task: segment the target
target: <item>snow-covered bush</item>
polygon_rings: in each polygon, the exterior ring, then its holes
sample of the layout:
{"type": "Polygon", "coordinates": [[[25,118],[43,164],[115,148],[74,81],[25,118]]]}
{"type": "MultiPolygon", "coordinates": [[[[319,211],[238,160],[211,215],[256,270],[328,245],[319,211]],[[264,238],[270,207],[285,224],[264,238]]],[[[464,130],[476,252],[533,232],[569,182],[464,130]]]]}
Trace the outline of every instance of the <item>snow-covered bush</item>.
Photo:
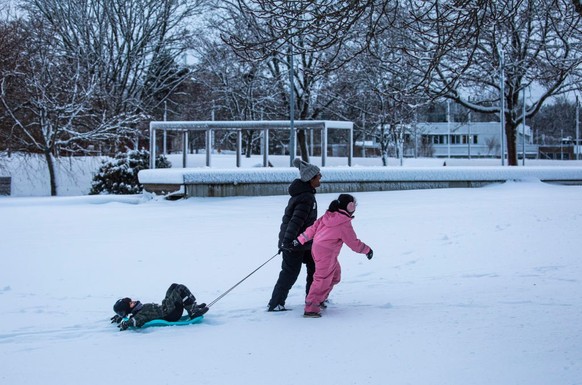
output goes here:
{"type": "MultiPolygon", "coordinates": [[[[132,150],[125,153],[118,153],[114,159],[103,161],[102,165],[93,179],[90,195],[103,194],[138,194],[143,191],[143,187],[138,180],[138,171],[149,168],[150,151],[142,150],[132,150]]],[[[170,168],[171,164],[162,154],[156,158],[156,168],[170,168]]]]}

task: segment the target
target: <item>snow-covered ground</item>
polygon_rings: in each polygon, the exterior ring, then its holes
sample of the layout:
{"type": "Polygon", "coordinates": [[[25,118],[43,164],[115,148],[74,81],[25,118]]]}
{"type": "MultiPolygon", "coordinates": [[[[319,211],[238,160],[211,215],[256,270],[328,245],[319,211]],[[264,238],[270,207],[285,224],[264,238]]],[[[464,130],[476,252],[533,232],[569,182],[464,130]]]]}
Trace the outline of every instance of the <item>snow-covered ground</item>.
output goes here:
{"type": "MultiPolygon", "coordinates": [[[[279,271],[280,260],[278,256],[217,302],[199,325],[120,332],[109,321],[115,299],[132,295],[145,302],[160,302],[168,285],[174,282],[187,284],[201,301],[211,302],[276,253],[278,226],[288,197],[191,198],[179,201],[151,200],[138,196],[0,197],[0,344],[0,384],[38,385],[135,383],[146,384],[286,384],[543,385],[582,385],[582,260],[580,256],[580,231],[582,223],[582,187],[556,186],[530,180],[470,189],[371,192],[355,194],[359,203],[354,226],[361,239],[372,246],[376,256],[370,261],[344,247],[341,256],[343,279],[331,295],[331,303],[321,319],[303,319],[304,271],[286,303],[292,312],[266,313],[266,305],[279,271]]],[[[336,194],[317,194],[321,215],[336,194]]]]}

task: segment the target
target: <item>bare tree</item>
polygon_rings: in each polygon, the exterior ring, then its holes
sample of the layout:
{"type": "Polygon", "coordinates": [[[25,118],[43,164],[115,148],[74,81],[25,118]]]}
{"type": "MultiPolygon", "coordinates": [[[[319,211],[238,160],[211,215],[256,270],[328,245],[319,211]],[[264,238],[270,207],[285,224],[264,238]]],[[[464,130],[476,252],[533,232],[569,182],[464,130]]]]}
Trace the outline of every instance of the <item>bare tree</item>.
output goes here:
{"type": "Polygon", "coordinates": [[[373,103],[368,104],[373,108],[366,113],[368,120],[375,123],[377,130],[374,134],[381,147],[383,166],[387,165],[388,149],[390,144],[394,144],[397,155],[402,163],[406,135],[415,121],[417,109],[429,102],[424,92],[425,85],[426,69],[422,67],[422,62],[415,53],[422,52],[424,47],[418,43],[419,40],[409,27],[407,17],[410,12],[409,7],[395,6],[390,18],[384,18],[378,21],[379,31],[368,42],[368,51],[354,58],[355,62],[359,63],[360,73],[356,77],[357,83],[367,92],[373,95],[373,103]]]}
{"type": "Polygon", "coordinates": [[[57,194],[53,157],[62,153],[83,151],[89,143],[117,142],[131,136],[137,139],[140,123],[176,89],[189,73],[175,63],[185,50],[186,25],[206,1],[166,0],[161,1],[121,0],[32,0],[23,4],[27,18],[24,43],[14,53],[20,56],[15,67],[3,69],[1,80],[1,99],[3,108],[11,123],[11,141],[21,149],[44,154],[51,179],[51,195],[57,194]]]}
{"type": "Polygon", "coordinates": [[[500,114],[504,111],[504,128],[509,165],[517,165],[517,129],[523,120],[522,111],[523,102],[527,104],[526,118],[532,118],[549,98],[568,92],[574,86],[567,80],[573,76],[579,76],[578,70],[582,62],[582,39],[579,32],[580,16],[568,10],[569,2],[565,0],[519,0],[508,2],[484,1],[481,5],[463,1],[464,6],[450,4],[442,8],[441,16],[437,15],[437,10],[426,5],[423,9],[425,17],[419,20],[419,25],[428,25],[436,33],[419,35],[428,48],[444,46],[439,57],[434,57],[428,90],[433,97],[444,96],[474,111],[500,114]],[[523,89],[539,91],[537,95],[531,95],[527,101],[523,100],[523,89]],[[454,26],[461,26],[453,36],[450,31],[454,26]]]}
{"type": "MultiPolygon", "coordinates": [[[[9,73],[15,70],[19,66],[21,48],[26,39],[24,27],[24,23],[17,18],[12,20],[4,20],[0,21],[0,75],[9,73]]],[[[6,150],[9,157],[13,151],[18,150],[15,146],[14,139],[14,127],[13,122],[8,113],[0,103],[0,151],[6,150]]],[[[19,99],[20,90],[18,87],[13,87],[4,91],[10,99],[19,99]]]]}
{"type": "Polygon", "coordinates": [[[135,114],[147,114],[160,105],[165,99],[187,76],[187,71],[176,67],[186,49],[186,40],[190,32],[186,27],[193,17],[203,10],[204,0],[32,0],[25,5],[30,15],[35,15],[52,27],[56,36],[55,44],[61,49],[84,58],[83,69],[95,79],[97,86],[94,95],[96,102],[95,107],[108,116],[135,114]]]}
{"type": "Polygon", "coordinates": [[[529,123],[535,131],[537,137],[540,143],[557,145],[561,143],[562,139],[568,137],[575,138],[576,124],[576,102],[573,100],[569,100],[567,96],[557,97],[553,103],[543,106],[540,111],[529,123]]]}
{"type": "Polygon", "coordinates": [[[341,2],[318,0],[296,2],[257,0],[240,1],[240,6],[259,21],[248,20],[257,39],[253,40],[246,36],[229,36],[230,44],[244,52],[260,52],[256,47],[267,46],[277,51],[287,44],[297,49],[297,36],[311,36],[311,49],[316,50],[328,47],[353,46],[352,52],[356,55],[373,48],[375,38],[394,25],[388,21],[400,7],[406,7],[405,23],[400,25],[412,32],[418,40],[414,46],[394,46],[411,57],[409,70],[424,78],[426,92],[433,98],[448,98],[474,111],[500,114],[503,106],[509,165],[517,165],[516,134],[521,118],[522,92],[524,88],[540,90],[539,95],[528,100],[527,117],[532,118],[549,98],[567,92],[573,86],[567,79],[576,80],[582,59],[580,52],[580,15],[572,11],[572,2],[565,0],[520,0],[510,1],[478,0],[416,1],[368,0],[341,2]],[[271,31],[266,34],[262,25],[269,25],[271,31]],[[499,82],[502,71],[505,81],[499,82]],[[477,94],[481,99],[474,101],[477,94]]]}
{"type": "Polygon", "coordinates": [[[243,21],[249,28],[249,33],[240,35],[226,33],[222,36],[233,48],[249,57],[265,57],[273,51],[284,52],[291,46],[294,52],[304,51],[307,47],[302,43],[309,40],[308,49],[314,51],[330,49],[337,51],[345,44],[350,44],[353,53],[361,52],[367,48],[367,44],[376,34],[381,33],[387,24],[379,22],[385,18],[390,18],[398,1],[394,0],[355,0],[351,1],[315,0],[292,1],[276,0],[233,0],[229,2],[243,14],[243,21]],[[358,27],[365,21],[366,28],[358,27]]]}
{"type": "MultiPolygon", "coordinates": [[[[275,87],[268,77],[268,72],[266,66],[260,62],[245,61],[239,57],[226,45],[217,39],[208,38],[208,36],[200,36],[193,45],[197,60],[192,70],[192,78],[197,82],[203,85],[205,89],[205,100],[201,101],[205,119],[228,120],[258,120],[268,116],[272,117],[275,110],[272,94],[275,87]]],[[[254,130],[243,130],[243,137],[244,153],[248,157],[259,148],[258,144],[260,131],[254,130]]],[[[236,136],[231,132],[227,132],[221,143],[233,148],[236,146],[236,136]]],[[[217,135],[215,139],[222,140],[217,135]]]]}
{"type": "MultiPolygon", "coordinates": [[[[316,25],[323,11],[330,16],[337,10],[339,2],[328,2],[306,1],[302,2],[262,1],[227,1],[222,17],[227,17],[227,21],[220,24],[221,37],[239,56],[248,61],[260,61],[267,64],[273,80],[279,87],[278,97],[280,101],[281,116],[289,116],[290,112],[284,113],[284,107],[292,104],[294,119],[316,119],[330,110],[331,106],[338,102],[337,94],[329,89],[328,84],[333,81],[335,71],[348,61],[348,57],[362,48],[352,43],[347,50],[340,44],[335,44],[331,38],[342,20],[332,26],[320,24],[316,25]],[[292,95],[294,103],[289,103],[292,95]]],[[[298,130],[297,135],[301,157],[308,162],[309,156],[306,136],[304,130],[298,130]]],[[[342,33],[343,38],[347,39],[350,34],[342,33]]],[[[348,10],[344,6],[340,6],[340,10],[348,10]]],[[[360,10],[365,6],[360,3],[360,10]]]]}
{"type": "Polygon", "coordinates": [[[118,113],[113,119],[93,110],[93,99],[97,85],[95,78],[87,76],[83,69],[84,58],[77,55],[70,56],[66,52],[54,50],[51,42],[53,35],[52,31],[41,23],[30,22],[26,26],[26,37],[19,49],[18,65],[2,73],[0,79],[0,100],[4,110],[11,121],[13,131],[12,140],[19,150],[42,154],[45,158],[50,177],[51,195],[57,195],[57,183],[53,157],[63,151],[72,151],[81,150],[88,142],[118,138],[131,131],[137,120],[135,115],[126,116],[118,113]]]}

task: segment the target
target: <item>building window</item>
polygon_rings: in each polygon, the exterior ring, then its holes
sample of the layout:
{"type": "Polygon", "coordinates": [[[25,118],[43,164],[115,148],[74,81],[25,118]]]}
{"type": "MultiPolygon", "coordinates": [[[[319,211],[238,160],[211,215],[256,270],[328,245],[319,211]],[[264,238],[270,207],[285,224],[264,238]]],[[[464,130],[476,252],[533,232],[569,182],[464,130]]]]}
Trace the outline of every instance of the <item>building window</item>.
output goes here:
{"type": "Polygon", "coordinates": [[[447,142],[446,140],[447,136],[445,135],[434,135],[432,136],[433,144],[446,144],[447,142]]]}
{"type": "Polygon", "coordinates": [[[470,135],[472,136],[466,135],[462,135],[462,144],[466,144],[470,143],[471,144],[477,144],[478,142],[478,140],[477,135],[470,135]]]}

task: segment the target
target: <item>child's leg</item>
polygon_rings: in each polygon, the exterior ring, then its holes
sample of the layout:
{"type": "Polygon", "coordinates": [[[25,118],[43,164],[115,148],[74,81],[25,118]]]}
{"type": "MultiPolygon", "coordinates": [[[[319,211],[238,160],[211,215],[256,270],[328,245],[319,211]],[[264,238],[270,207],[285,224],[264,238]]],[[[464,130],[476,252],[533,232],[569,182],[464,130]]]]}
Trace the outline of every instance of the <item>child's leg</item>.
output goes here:
{"type": "Polygon", "coordinates": [[[324,298],[321,302],[325,301],[329,296],[330,292],[333,290],[334,286],[338,284],[341,280],[341,267],[339,263],[340,262],[337,262],[335,267],[330,285],[326,293],[324,298]]]}
{"type": "Polygon", "coordinates": [[[278,305],[283,305],[284,307],[289,291],[295,283],[300,273],[302,265],[302,252],[297,252],[283,251],[283,255],[280,274],[273,290],[271,298],[269,302],[269,308],[274,308],[278,305]]]}
{"type": "Polygon", "coordinates": [[[168,289],[166,293],[166,296],[162,302],[162,307],[164,314],[164,319],[171,321],[177,321],[182,315],[184,308],[186,308],[190,313],[196,304],[196,299],[189,289],[185,285],[173,283],[168,289]]]}
{"type": "Polygon", "coordinates": [[[313,277],[315,270],[315,263],[312,255],[310,250],[304,251],[303,262],[304,264],[305,262],[307,275],[306,276],[306,297],[308,294],[311,286],[313,282],[313,277]]]}
{"type": "Polygon", "coordinates": [[[182,303],[186,306],[194,304],[196,300],[195,296],[191,292],[185,285],[173,283],[168,289],[164,301],[170,301],[182,303]]]}
{"type": "Polygon", "coordinates": [[[316,267],[314,275],[314,279],[306,299],[305,312],[319,312],[320,310],[319,304],[324,301],[331,288],[334,277],[335,267],[334,269],[334,264],[325,263],[325,261],[318,261],[317,257],[314,256],[316,267]]]}

